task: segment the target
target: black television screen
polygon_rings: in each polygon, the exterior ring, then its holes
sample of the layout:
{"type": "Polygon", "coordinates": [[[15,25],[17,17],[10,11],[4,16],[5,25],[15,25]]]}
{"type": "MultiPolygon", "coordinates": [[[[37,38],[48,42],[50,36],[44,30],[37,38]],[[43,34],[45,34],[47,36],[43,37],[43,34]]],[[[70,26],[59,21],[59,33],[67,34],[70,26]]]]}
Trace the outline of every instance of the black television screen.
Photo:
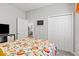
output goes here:
{"type": "Polygon", "coordinates": [[[37,23],[37,25],[43,25],[43,20],[38,20],[37,23]]]}
{"type": "Polygon", "coordinates": [[[0,24],[0,34],[9,34],[9,24],[0,24]]]}

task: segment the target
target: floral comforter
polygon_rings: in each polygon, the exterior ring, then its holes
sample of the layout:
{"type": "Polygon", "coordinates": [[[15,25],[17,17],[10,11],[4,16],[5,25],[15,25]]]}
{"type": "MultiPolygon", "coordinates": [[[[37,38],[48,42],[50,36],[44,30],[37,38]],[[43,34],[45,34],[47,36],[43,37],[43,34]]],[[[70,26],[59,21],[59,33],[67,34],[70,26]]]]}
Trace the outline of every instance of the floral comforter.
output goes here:
{"type": "MultiPolygon", "coordinates": [[[[2,43],[0,44],[0,48],[6,57],[7,56],[55,56],[56,54],[56,50],[57,50],[55,45],[52,43],[51,43],[47,40],[43,40],[31,38],[22,38],[24,39],[16,40],[13,42],[2,43]]],[[[1,50],[0,52],[1,54],[1,50]]]]}

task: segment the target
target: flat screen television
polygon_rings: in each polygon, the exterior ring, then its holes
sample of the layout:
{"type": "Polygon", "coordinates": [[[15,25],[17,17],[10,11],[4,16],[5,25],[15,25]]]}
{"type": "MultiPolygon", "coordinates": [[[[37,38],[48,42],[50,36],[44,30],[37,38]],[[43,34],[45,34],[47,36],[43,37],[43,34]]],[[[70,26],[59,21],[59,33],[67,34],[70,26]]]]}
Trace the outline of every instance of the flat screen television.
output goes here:
{"type": "Polygon", "coordinates": [[[37,25],[43,25],[44,23],[44,21],[42,20],[38,20],[37,23],[37,25]]]}
{"type": "Polygon", "coordinates": [[[9,34],[9,24],[0,24],[0,34],[9,34]]]}

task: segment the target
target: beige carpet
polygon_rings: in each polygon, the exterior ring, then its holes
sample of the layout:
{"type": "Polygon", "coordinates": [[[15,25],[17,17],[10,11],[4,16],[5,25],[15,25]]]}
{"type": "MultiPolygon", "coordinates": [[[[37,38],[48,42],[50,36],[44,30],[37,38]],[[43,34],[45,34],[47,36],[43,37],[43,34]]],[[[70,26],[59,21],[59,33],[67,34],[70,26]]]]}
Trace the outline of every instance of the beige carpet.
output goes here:
{"type": "Polygon", "coordinates": [[[75,56],[73,53],[61,50],[60,53],[57,54],[57,56],[75,56]]]}

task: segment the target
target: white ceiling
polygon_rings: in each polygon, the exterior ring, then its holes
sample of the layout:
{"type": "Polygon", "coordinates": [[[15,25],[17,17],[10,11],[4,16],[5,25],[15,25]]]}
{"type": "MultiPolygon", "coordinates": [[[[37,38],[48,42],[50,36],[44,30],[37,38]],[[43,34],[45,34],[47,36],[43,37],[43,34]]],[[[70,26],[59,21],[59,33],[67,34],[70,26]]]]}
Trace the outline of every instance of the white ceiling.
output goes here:
{"type": "Polygon", "coordinates": [[[44,7],[53,3],[8,3],[11,5],[20,9],[25,11],[29,11],[37,8],[44,7]]]}

